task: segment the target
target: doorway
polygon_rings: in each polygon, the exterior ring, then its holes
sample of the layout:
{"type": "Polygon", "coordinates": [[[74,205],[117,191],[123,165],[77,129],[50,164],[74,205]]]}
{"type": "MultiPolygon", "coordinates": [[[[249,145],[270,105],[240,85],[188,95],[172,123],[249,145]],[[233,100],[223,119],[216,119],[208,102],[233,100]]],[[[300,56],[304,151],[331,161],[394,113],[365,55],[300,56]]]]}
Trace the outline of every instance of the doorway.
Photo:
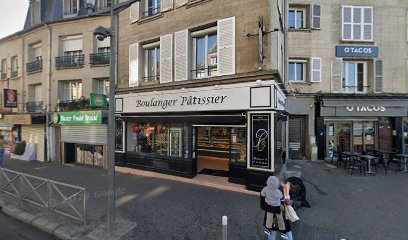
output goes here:
{"type": "Polygon", "coordinates": [[[197,126],[197,169],[199,174],[218,176],[223,177],[229,177],[230,168],[230,164],[239,164],[246,165],[247,151],[246,140],[247,142],[247,130],[245,126],[197,126]]]}
{"type": "Polygon", "coordinates": [[[290,116],[289,119],[289,158],[292,159],[304,159],[305,157],[305,139],[306,131],[305,133],[306,128],[305,124],[306,120],[306,116],[290,116]]]}

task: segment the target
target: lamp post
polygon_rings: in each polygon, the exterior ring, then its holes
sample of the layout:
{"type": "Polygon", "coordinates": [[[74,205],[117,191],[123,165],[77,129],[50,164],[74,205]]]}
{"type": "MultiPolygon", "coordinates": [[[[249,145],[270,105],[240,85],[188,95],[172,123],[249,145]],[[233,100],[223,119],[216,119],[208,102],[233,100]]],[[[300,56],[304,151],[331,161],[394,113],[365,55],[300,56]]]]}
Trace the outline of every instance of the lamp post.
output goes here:
{"type": "Polygon", "coordinates": [[[107,226],[108,232],[112,232],[115,228],[116,222],[116,212],[115,175],[115,107],[115,92],[117,76],[117,58],[116,60],[117,44],[116,40],[117,32],[117,14],[114,9],[115,1],[116,0],[112,0],[110,9],[111,21],[111,28],[109,29],[102,27],[97,27],[94,32],[94,34],[100,42],[109,37],[110,37],[110,68],[109,91],[109,98],[108,129],[107,151],[108,169],[108,192],[107,215],[107,226]]]}

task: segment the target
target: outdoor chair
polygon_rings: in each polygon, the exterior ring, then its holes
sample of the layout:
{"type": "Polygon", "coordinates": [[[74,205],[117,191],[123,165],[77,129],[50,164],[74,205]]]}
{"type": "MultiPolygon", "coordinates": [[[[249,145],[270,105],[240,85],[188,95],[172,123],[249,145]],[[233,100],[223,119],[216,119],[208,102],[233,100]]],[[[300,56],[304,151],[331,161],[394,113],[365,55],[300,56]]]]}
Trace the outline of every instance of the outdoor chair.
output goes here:
{"type": "Polygon", "coordinates": [[[351,156],[350,168],[349,166],[350,172],[350,173],[352,176],[355,168],[359,168],[360,172],[361,175],[365,169],[366,161],[362,160],[361,158],[357,156],[353,156],[352,158],[351,156]]]}
{"type": "MultiPolygon", "coordinates": [[[[379,165],[384,167],[385,175],[389,175],[387,174],[388,168],[388,163],[389,159],[387,157],[386,158],[384,154],[380,153],[375,156],[379,159],[378,160],[376,164],[377,165],[379,165]]],[[[376,167],[376,172],[377,170],[377,166],[376,167]]]]}

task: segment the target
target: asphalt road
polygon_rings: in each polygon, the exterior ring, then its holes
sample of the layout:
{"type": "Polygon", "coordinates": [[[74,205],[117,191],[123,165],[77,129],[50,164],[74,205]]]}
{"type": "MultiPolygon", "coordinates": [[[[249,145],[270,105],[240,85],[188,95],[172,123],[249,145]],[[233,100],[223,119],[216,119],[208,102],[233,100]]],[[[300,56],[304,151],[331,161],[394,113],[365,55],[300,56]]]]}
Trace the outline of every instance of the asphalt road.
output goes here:
{"type": "Polygon", "coordinates": [[[35,229],[26,224],[11,218],[0,213],[0,239],[3,240],[52,240],[56,239],[54,238],[49,235],[45,233],[35,229]]]}

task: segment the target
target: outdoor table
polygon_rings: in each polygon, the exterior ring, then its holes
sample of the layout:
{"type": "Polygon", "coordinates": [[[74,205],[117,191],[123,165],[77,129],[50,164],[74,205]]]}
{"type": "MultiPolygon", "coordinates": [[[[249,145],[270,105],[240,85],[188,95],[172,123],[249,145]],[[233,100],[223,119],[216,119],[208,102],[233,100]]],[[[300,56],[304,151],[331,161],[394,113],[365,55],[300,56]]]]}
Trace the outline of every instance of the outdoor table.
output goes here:
{"type": "Polygon", "coordinates": [[[368,171],[365,172],[365,174],[370,174],[374,175],[377,173],[372,172],[371,169],[371,161],[375,159],[376,159],[376,157],[369,155],[358,155],[359,157],[367,160],[368,164],[368,171]]]}
{"type": "Polygon", "coordinates": [[[404,170],[400,171],[406,173],[408,172],[407,166],[408,162],[407,163],[408,155],[408,154],[397,154],[396,156],[400,158],[404,163],[404,170]]]}

